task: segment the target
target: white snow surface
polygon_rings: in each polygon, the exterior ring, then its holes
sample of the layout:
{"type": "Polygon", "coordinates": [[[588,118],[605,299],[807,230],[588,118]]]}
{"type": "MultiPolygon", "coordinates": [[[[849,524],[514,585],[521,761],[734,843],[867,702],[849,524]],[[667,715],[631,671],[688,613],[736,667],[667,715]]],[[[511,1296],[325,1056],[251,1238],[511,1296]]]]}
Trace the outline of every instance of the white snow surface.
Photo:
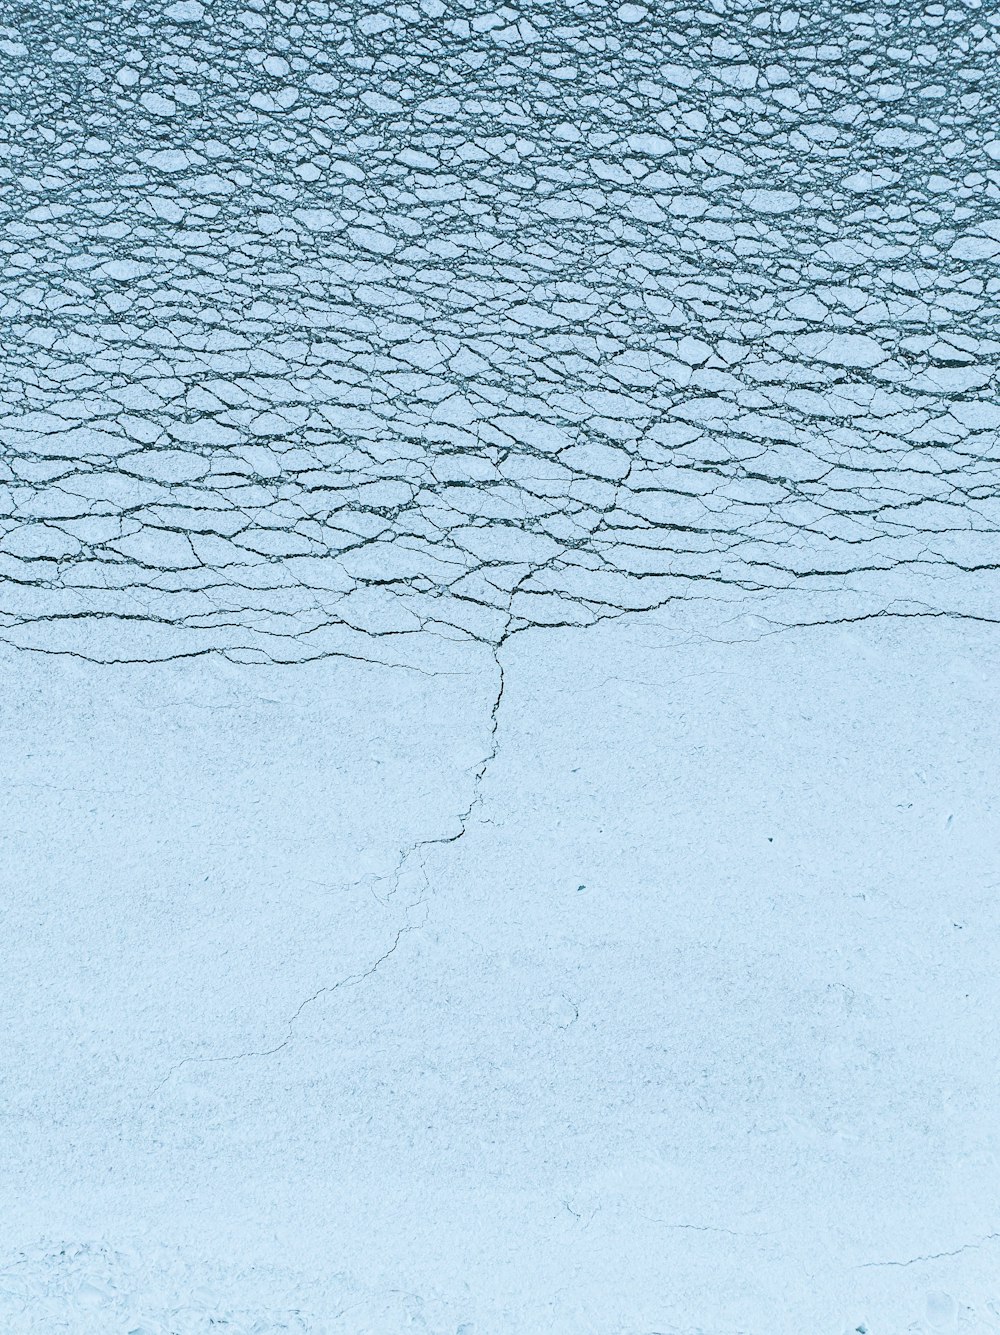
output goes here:
{"type": "Polygon", "coordinates": [[[883,1335],[1000,1329],[997,966],[997,629],[943,617],[896,617],[783,630],[752,620],[694,628],[657,614],[584,630],[520,635],[503,648],[504,693],[489,653],[457,647],[436,672],[336,660],[271,669],[216,659],[110,666],[7,650],[2,658],[3,820],[3,1208],[0,1226],[0,1329],[13,1335],[268,1335],[275,1332],[471,1335],[883,1335]]]}

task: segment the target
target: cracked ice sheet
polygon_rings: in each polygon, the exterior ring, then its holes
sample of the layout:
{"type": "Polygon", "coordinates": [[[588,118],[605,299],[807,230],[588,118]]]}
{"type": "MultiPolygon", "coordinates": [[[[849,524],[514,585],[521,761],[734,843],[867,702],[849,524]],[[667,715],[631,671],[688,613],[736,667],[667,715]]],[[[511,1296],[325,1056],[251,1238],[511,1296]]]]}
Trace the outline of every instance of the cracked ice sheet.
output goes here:
{"type": "Polygon", "coordinates": [[[981,5],[894,4],[872,13],[837,2],[772,12],[746,0],[695,8],[560,0],[487,12],[461,0],[363,6],[280,0],[52,5],[43,0],[12,13],[0,37],[0,113],[11,149],[0,171],[1,308],[8,327],[0,360],[0,637],[16,644],[105,658],[160,658],[219,650],[248,661],[409,654],[425,630],[492,643],[525,626],[579,624],[709,591],[784,598],[804,620],[829,603],[867,612],[895,599],[998,617],[997,291],[997,23],[981,5]]]}
{"type": "Polygon", "coordinates": [[[2,1281],[12,1321],[30,1329],[202,1331],[214,1317],[248,1329],[610,1330],[693,1329],[909,1329],[988,1321],[996,1221],[982,1205],[993,1184],[989,1033],[958,1001],[990,997],[987,811],[991,639],[980,627],[998,620],[998,540],[996,16],[976,3],[782,9],[549,3],[488,13],[448,0],[365,8],[278,0],[52,5],[42,0],[3,17],[0,416],[0,640],[76,660],[10,659],[4,710],[11,787],[7,1076],[10,1253],[48,1236],[2,1281]],[[670,612],[641,631],[564,636],[629,609],[670,612]],[[756,828],[764,800],[802,826],[803,853],[756,828]],[[950,825],[921,789],[892,796],[922,750],[921,784],[955,797],[950,825]],[[760,642],[773,626],[835,619],[845,628],[760,642]],[[338,657],[356,662],[277,674],[232,667],[338,657]],[[366,666],[376,660],[469,676],[411,679],[366,666]],[[726,737],[688,752],[672,718],[726,737]],[[566,875],[585,887],[567,927],[558,895],[566,875]],[[676,636],[685,624],[731,643],[685,649],[676,636]],[[845,623],[891,609],[940,621],[845,623]],[[832,854],[872,919],[852,917],[832,854]],[[969,911],[946,931],[934,915],[957,898],[969,911]],[[948,873],[927,841],[945,819],[948,873]]]}
{"type": "Polygon", "coordinates": [[[0,1309],[12,1331],[207,1331],[210,1316],[247,1331],[622,1332],[737,1330],[750,1332],[991,1330],[997,1294],[995,945],[997,918],[995,631],[923,617],[715,639],[659,621],[519,639],[510,650],[497,748],[459,841],[422,843],[421,874],[392,878],[402,848],[452,835],[485,750],[495,681],[487,654],[453,678],[330,664],[281,670],[196,664],[106,669],[19,656],[6,665],[4,736],[30,739],[11,751],[4,1015],[8,1015],[5,1253],[0,1309]],[[411,922],[392,957],[364,976],[411,922]]]}

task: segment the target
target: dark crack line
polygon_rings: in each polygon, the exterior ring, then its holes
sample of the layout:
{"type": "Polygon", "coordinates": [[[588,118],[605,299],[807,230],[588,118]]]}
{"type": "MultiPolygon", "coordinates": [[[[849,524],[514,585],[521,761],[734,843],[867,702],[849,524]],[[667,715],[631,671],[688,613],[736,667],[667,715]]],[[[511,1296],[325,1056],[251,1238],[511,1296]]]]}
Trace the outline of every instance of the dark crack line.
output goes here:
{"type": "MultiPolygon", "coordinates": [[[[498,754],[499,714],[505,690],[505,671],[501,660],[499,647],[494,646],[492,650],[493,661],[497,672],[497,687],[490,710],[489,749],[478,764],[474,775],[470,800],[466,807],[455,815],[459,828],[452,833],[415,841],[402,850],[396,868],[384,877],[377,878],[374,885],[390,879],[393,884],[382,903],[392,898],[398,889],[401,878],[409,861],[427,849],[452,845],[464,838],[471,816],[483,804],[482,787],[487,771],[498,754]]],[[[421,864],[425,880],[425,889],[429,889],[422,857],[421,864]]]]}
{"type": "Polygon", "coordinates": [[[976,1241],[964,1244],[955,1249],[938,1253],[922,1255],[905,1260],[876,1261],[866,1263],[854,1268],[858,1269],[877,1268],[906,1268],[913,1265],[945,1259],[957,1256],[969,1251],[977,1250],[990,1243],[1000,1239],[1000,1232],[993,1232],[976,1241]]]}
{"type": "MultiPolygon", "coordinates": [[[[186,1057],[174,1064],[151,1092],[155,1094],[163,1088],[177,1071],[187,1065],[226,1063],[273,1056],[287,1047],[293,1038],[295,1025],[302,1013],[323,996],[331,995],[348,986],[358,985],[372,976],[396,952],[403,936],[426,925],[428,914],[427,906],[430,887],[422,856],[421,863],[425,892],[410,908],[425,907],[423,922],[407,924],[397,930],[393,943],[368,969],[318,989],[303,1000],[286,1022],[286,1034],[282,1040],[269,1048],[248,1050],[239,1053],[210,1056],[186,1057]]],[[[395,871],[391,874],[394,885],[387,898],[391,898],[396,891],[408,861],[428,848],[453,845],[464,837],[473,812],[482,804],[482,784],[487,771],[498,752],[499,715],[505,687],[505,676],[498,649],[494,649],[493,658],[497,671],[498,681],[490,712],[490,747],[475,771],[472,796],[466,808],[458,814],[459,829],[453,834],[416,841],[402,851],[395,871]]]]}
{"type": "Polygon", "coordinates": [[[359,973],[347,976],[335,983],[320,988],[302,1001],[286,1022],[287,1031],[283,1040],[269,1048],[224,1055],[186,1057],[174,1064],[152,1091],[156,1093],[163,1088],[177,1071],[187,1065],[227,1063],[272,1056],[283,1050],[292,1040],[295,1025],[304,1011],[325,995],[331,995],[346,987],[359,984],[372,977],[387,960],[396,952],[403,936],[425,926],[421,923],[405,925],[398,929],[392,944],[369,968],[359,973]]]}

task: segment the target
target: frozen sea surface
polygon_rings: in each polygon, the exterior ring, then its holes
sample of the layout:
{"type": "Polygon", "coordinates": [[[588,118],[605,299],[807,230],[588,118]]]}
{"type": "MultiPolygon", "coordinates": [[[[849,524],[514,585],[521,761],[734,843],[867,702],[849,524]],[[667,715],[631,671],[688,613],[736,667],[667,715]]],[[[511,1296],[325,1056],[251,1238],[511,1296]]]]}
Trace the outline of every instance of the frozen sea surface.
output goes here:
{"type": "Polygon", "coordinates": [[[979,3],[765,10],[734,4],[351,4],[270,0],[55,5],[39,0],[1,17],[0,726],[4,778],[0,841],[0,1331],[31,1335],[981,1335],[1000,1331],[1000,890],[998,654],[1000,537],[998,21],[979,3]]]}

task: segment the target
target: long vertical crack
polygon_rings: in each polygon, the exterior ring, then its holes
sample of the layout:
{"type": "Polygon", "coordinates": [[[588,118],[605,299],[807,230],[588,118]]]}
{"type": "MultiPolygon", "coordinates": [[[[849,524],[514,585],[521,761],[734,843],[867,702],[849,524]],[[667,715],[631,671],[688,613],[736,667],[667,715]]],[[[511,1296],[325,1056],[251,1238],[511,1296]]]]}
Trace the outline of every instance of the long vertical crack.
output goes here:
{"type": "Polygon", "coordinates": [[[482,788],[488,768],[497,755],[500,712],[505,686],[505,674],[498,647],[492,653],[498,681],[489,714],[489,747],[474,771],[471,796],[467,806],[456,815],[458,829],[450,833],[418,840],[402,849],[394,872],[380,880],[391,880],[394,885],[388,896],[395,894],[404,871],[411,859],[420,858],[424,890],[415,902],[407,906],[407,912],[423,907],[424,913],[420,922],[406,924],[396,930],[392,943],[369,967],[317,988],[300,1002],[284,1023],[284,1036],[270,1046],[223,1054],[188,1056],[174,1063],[152,1090],[158,1093],[180,1069],[192,1065],[226,1063],[271,1057],[285,1049],[293,1040],[295,1027],[302,1014],[318,1001],[348,987],[358,986],[368,980],[397,952],[404,937],[410,933],[421,929],[428,920],[430,887],[423,861],[424,850],[452,845],[463,838],[473,814],[483,801],[482,788]]]}

